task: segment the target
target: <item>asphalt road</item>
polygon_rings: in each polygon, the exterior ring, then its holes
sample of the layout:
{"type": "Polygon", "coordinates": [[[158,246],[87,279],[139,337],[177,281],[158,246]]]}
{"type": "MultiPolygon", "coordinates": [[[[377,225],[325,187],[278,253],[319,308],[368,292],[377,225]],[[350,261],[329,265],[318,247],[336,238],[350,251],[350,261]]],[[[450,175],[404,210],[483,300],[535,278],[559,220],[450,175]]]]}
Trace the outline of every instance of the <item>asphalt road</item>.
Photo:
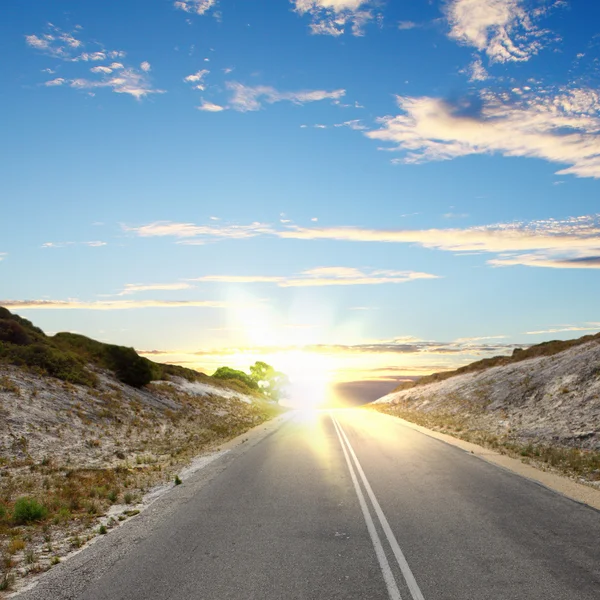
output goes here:
{"type": "Polygon", "coordinates": [[[152,600],[318,600],[598,600],[600,596],[600,513],[384,416],[357,409],[307,414],[299,413],[240,448],[225,455],[128,524],[102,538],[99,543],[47,574],[34,590],[19,595],[19,599],[152,600]]]}

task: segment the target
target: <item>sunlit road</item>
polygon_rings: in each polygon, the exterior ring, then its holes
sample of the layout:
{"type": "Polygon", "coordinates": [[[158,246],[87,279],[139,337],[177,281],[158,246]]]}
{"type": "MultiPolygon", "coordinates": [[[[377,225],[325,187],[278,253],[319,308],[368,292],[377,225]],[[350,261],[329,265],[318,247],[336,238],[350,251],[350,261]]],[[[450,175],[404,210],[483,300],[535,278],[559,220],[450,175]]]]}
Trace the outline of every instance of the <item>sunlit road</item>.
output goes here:
{"type": "Polygon", "coordinates": [[[295,415],[260,441],[231,459],[200,486],[191,480],[172,493],[182,495],[174,510],[155,515],[156,523],[132,539],[119,541],[128,527],[113,532],[93,548],[66,564],[22,598],[82,598],[86,600],[290,599],[519,600],[598,600],[600,596],[600,513],[409,428],[388,417],[357,409],[295,415]],[[119,558],[106,567],[109,554],[120,551],[119,558]]]}

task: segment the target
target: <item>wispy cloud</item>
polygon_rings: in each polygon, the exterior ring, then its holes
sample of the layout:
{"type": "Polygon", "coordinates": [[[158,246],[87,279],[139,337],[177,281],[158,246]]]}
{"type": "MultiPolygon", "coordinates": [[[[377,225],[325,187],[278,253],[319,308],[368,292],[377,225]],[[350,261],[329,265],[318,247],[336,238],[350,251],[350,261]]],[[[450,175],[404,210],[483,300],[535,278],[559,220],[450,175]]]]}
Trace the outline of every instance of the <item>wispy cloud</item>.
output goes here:
{"type": "MultiPolygon", "coordinates": [[[[96,65],[88,69],[96,77],[91,79],[87,75],[68,78],[60,77],[44,82],[43,86],[50,87],[68,86],[74,89],[93,91],[102,88],[109,89],[116,93],[127,94],[139,99],[150,94],[164,93],[164,91],[154,87],[150,79],[149,73],[151,66],[149,62],[145,61],[141,63],[139,69],[132,66],[126,66],[121,62],[113,62],[117,59],[123,59],[127,54],[121,50],[109,50],[97,42],[90,43],[100,49],[82,51],[87,43],[74,37],[74,33],[65,32],[53,25],[48,24],[46,33],[39,35],[25,35],[26,44],[38,51],[53,58],[71,64],[71,69],[76,69],[77,64],[80,72],[82,64],[106,62],[106,64],[96,65]]],[[[78,29],[77,36],[81,33],[78,29]]]]}
{"type": "Polygon", "coordinates": [[[102,79],[98,80],[92,80],[84,78],[72,79],[69,84],[72,88],[79,89],[92,90],[100,88],[110,88],[113,92],[131,95],[138,100],[150,94],[161,94],[166,91],[155,88],[149,79],[147,73],[138,71],[132,68],[124,68],[116,75],[104,75],[102,79]]]}
{"type": "Polygon", "coordinates": [[[334,124],[334,127],[338,128],[342,127],[346,127],[355,131],[364,131],[368,129],[366,125],[364,125],[360,119],[351,120],[336,124],[334,124]]]}
{"type": "Polygon", "coordinates": [[[117,295],[120,296],[130,295],[150,291],[174,291],[192,289],[194,286],[188,283],[182,282],[177,283],[149,284],[126,284],[123,290],[117,295]]]}
{"type": "Polygon", "coordinates": [[[96,240],[95,241],[77,242],[68,241],[66,242],[46,242],[42,244],[41,248],[61,248],[78,245],[92,247],[102,247],[107,245],[107,242],[96,240]]]}
{"type": "Polygon", "coordinates": [[[4,260],[8,254],[4,252],[0,252],[0,261],[4,260]]]}
{"type": "Polygon", "coordinates": [[[439,276],[426,273],[410,271],[380,270],[370,270],[366,271],[355,268],[341,267],[318,267],[301,272],[297,275],[289,276],[260,276],[212,275],[200,277],[192,280],[202,282],[237,283],[272,283],[284,288],[291,287],[351,286],[358,285],[375,285],[404,283],[420,279],[435,279],[439,276]]]}
{"type": "Polygon", "coordinates": [[[449,0],[446,10],[450,27],[450,37],[487,55],[492,62],[526,61],[536,54],[547,44],[550,34],[547,30],[541,29],[538,24],[539,20],[546,15],[551,7],[561,4],[558,0],[547,1],[515,0],[449,0]]]}
{"type": "Polygon", "coordinates": [[[403,30],[409,30],[421,27],[418,23],[411,21],[400,21],[398,24],[398,29],[403,30]]]}
{"type": "Polygon", "coordinates": [[[237,82],[228,82],[226,86],[232,93],[229,104],[232,109],[242,112],[261,110],[263,102],[270,104],[283,101],[288,101],[300,105],[311,102],[326,100],[338,100],[345,95],[345,90],[341,89],[331,91],[317,90],[308,90],[293,92],[281,92],[270,86],[247,86],[237,82]]]}
{"type": "Polygon", "coordinates": [[[397,150],[405,155],[398,162],[417,163],[435,160],[446,160],[468,155],[500,153],[512,157],[533,157],[568,165],[556,173],[588,177],[600,178],[600,95],[595,89],[563,89],[553,93],[551,89],[534,89],[526,86],[500,94],[483,91],[477,101],[456,105],[433,97],[396,97],[401,115],[379,118],[381,128],[364,134],[372,139],[395,144],[397,150]]]}
{"type": "Polygon", "coordinates": [[[171,300],[101,301],[88,302],[76,300],[0,300],[0,305],[9,309],[30,310],[96,310],[100,311],[123,310],[146,308],[179,308],[186,307],[209,308],[225,308],[229,305],[225,302],[215,301],[193,300],[171,300]]]}
{"type": "Polygon", "coordinates": [[[600,329],[600,322],[591,322],[582,326],[574,325],[565,325],[547,329],[543,330],[533,331],[529,331],[525,332],[525,335],[544,335],[558,333],[579,331],[582,332],[596,331],[600,329]]]}
{"type": "Polygon", "coordinates": [[[48,87],[56,86],[60,86],[66,83],[66,80],[63,78],[56,78],[52,80],[50,80],[45,82],[44,85],[48,87]]]}
{"type": "Polygon", "coordinates": [[[204,15],[210,10],[215,8],[217,4],[217,0],[180,0],[174,2],[175,8],[185,11],[185,12],[200,15],[204,15]]]}
{"type": "Polygon", "coordinates": [[[269,226],[256,222],[249,225],[196,225],[192,223],[183,223],[160,221],[137,227],[130,227],[123,224],[123,229],[140,237],[174,237],[179,239],[181,243],[189,243],[193,238],[193,243],[201,243],[215,241],[221,239],[240,239],[253,237],[273,231],[269,226]]]}
{"type": "Polygon", "coordinates": [[[474,82],[480,82],[485,81],[489,79],[489,75],[483,64],[481,58],[476,57],[469,66],[469,67],[461,71],[468,75],[469,81],[474,82]]]}
{"type": "Polygon", "coordinates": [[[207,69],[203,69],[196,72],[185,77],[184,80],[185,82],[193,84],[194,88],[200,90],[205,90],[205,85],[202,80],[211,72],[207,69]]]}
{"type": "Polygon", "coordinates": [[[600,215],[589,215],[561,220],[551,219],[539,221],[505,223],[461,229],[397,230],[379,230],[350,227],[324,228],[310,228],[292,227],[277,233],[280,237],[298,239],[324,239],[366,242],[409,243],[459,253],[495,253],[499,257],[489,260],[488,265],[497,266],[521,265],[540,267],[569,268],[598,268],[600,264],[600,215]]]}
{"type": "MultiPolygon", "coordinates": [[[[258,353],[267,354],[300,350],[307,352],[330,354],[405,354],[458,355],[462,354],[471,356],[494,355],[500,352],[507,354],[516,347],[523,347],[523,344],[503,343],[482,343],[476,344],[459,340],[448,342],[422,340],[412,337],[404,338],[396,338],[370,341],[365,343],[351,344],[320,344],[277,346],[262,346],[244,348],[244,352],[249,354],[258,353]]],[[[195,356],[235,354],[240,352],[240,347],[235,348],[205,348],[194,351],[176,350],[149,350],[139,351],[144,355],[160,355],[171,356],[182,355],[195,356]]]]}
{"type": "Polygon", "coordinates": [[[200,105],[196,107],[199,110],[207,112],[220,112],[226,109],[222,106],[208,101],[203,101],[200,105]]]}
{"type": "Polygon", "coordinates": [[[396,243],[413,244],[461,254],[468,253],[484,253],[495,254],[496,258],[488,260],[488,264],[494,266],[518,265],[561,268],[597,268],[600,264],[600,215],[585,215],[561,220],[551,219],[527,222],[502,223],[465,228],[425,229],[373,229],[347,226],[329,227],[304,227],[288,224],[281,229],[268,224],[234,225],[223,224],[199,225],[191,223],[158,222],[136,227],[123,227],[128,231],[140,237],[173,237],[183,244],[201,244],[222,239],[242,239],[265,235],[288,239],[311,240],[330,240],[378,243],[396,243]]]}
{"type": "Polygon", "coordinates": [[[312,21],[310,28],[312,33],[335,36],[341,36],[346,30],[349,25],[354,36],[362,36],[364,32],[364,26],[375,18],[374,8],[377,3],[373,0],[291,0],[296,12],[301,15],[310,15],[312,21]]]}

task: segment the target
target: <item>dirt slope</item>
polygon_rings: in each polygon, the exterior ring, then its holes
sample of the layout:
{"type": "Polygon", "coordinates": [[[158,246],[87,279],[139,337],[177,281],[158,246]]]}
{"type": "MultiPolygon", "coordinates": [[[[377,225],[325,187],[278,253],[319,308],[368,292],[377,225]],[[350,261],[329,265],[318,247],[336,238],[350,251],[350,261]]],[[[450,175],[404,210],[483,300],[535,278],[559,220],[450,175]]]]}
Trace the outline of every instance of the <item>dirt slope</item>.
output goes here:
{"type": "Polygon", "coordinates": [[[226,382],[191,381],[172,375],[138,389],[121,382],[110,371],[88,366],[95,378],[95,386],[76,385],[24,368],[0,363],[0,589],[14,587],[24,577],[44,570],[107,528],[114,527],[143,507],[143,496],[156,487],[172,481],[197,455],[216,450],[220,444],[281,412],[276,405],[252,394],[245,394],[226,382]],[[19,497],[34,502],[38,512],[28,515],[18,511],[19,497]]]}
{"type": "Polygon", "coordinates": [[[591,480],[600,479],[600,343],[596,339],[550,356],[542,356],[484,370],[450,377],[442,381],[416,386],[389,394],[375,401],[374,408],[411,420],[425,426],[440,429],[469,440],[507,449],[534,460],[553,455],[549,462],[558,466],[566,462],[584,462],[580,470],[575,463],[575,471],[591,480]]]}

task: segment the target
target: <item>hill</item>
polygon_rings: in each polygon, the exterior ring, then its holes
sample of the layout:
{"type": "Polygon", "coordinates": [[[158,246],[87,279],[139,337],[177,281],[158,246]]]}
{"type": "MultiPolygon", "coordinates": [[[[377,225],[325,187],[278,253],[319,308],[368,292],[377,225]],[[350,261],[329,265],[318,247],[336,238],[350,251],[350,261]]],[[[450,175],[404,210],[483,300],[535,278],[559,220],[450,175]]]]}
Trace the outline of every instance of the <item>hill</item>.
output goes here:
{"type": "Polygon", "coordinates": [[[198,454],[215,451],[223,442],[282,412],[279,406],[240,381],[217,379],[183,367],[158,364],[139,356],[132,348],[104,344],[80,335],[65,333],[49,336],[28,321],[0,307],[0,559],[0,592],[27,574],[43,571],[105,529],[115,526],[144,507],[144,496],[152,489],[174,481],[198,454]]]}
{"type": "Polygon", "coordinates": [[[600,334],[572,340],[547,342],[514,353],[508,357],[499,357],[477,362],[452,372],[436,374],[403,384],[371,405],[375,409],[404,418],[415,423],[518,456],[548,468],[552,468],[600,485],[600,334]]]}

